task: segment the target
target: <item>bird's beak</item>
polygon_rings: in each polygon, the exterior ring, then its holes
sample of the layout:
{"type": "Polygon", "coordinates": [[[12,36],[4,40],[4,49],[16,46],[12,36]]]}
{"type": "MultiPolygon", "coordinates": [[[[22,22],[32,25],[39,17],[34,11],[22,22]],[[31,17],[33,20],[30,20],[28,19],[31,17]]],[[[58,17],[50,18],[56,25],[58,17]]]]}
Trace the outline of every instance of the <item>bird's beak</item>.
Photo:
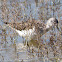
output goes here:
{"type": "Polygon", "coordinates": [[[59,32],[60,30],[58,26],[58,23],[57,26],[56,26],[58,30],[59,32]]]}

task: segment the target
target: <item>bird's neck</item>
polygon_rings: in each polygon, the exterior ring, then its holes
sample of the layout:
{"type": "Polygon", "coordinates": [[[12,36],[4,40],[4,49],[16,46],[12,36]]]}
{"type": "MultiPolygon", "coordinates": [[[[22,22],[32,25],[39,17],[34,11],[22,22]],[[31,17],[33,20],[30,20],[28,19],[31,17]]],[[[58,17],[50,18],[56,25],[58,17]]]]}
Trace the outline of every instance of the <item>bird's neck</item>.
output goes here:
{"type": "Polygon", "coordinates": [[[46,27],[43,34],[44,34],[49,31],[52,27],[51,26],[46,24],[46,27]]]}
{"type": "Polygon", "coordinates": [[[49,29],[50,27],[47,23],[46,25],[46,29],[49,29]]]}

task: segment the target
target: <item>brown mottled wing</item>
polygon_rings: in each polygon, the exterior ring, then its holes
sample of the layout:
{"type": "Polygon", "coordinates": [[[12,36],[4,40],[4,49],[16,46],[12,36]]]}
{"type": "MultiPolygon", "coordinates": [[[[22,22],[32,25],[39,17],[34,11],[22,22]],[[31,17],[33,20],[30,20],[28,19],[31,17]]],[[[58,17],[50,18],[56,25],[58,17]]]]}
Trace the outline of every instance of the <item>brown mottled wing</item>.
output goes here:
{"type": "Polygon", "coordinates": [[[9,24],[9,26],[12,26],[10,27],[14,28],[18,30],[23,30],[27,27],[24,25],[24,22],[19,23],[15,22],[13,23],[4,22],[5,24],[9,24]]]}
{"type": "Polygon", "coordinates": [[[31,29],[34,25],[36,27],[36,31],[37,31],[41,32],[45,26],[42,22],[41,24],[41,21],[32,20],[28,20],[28,21],[23,22],[25,21],[23,21],[19,23],[15,22],[16,23],[9,23],[5,22],[5,24],[8,24],[12,27],[18,30],[20,30],[31,29]]]}
{"type": "Polygon", "coordinates": [[[6,24],[10,24],[8,25],[18,30],[20,30],[31,29],[35,24],[35,20],[30,21],[30,20],[26,21],[25,22],[23,21],[19,23],[15,22],[13,23],[3,22],[6,24]]]}

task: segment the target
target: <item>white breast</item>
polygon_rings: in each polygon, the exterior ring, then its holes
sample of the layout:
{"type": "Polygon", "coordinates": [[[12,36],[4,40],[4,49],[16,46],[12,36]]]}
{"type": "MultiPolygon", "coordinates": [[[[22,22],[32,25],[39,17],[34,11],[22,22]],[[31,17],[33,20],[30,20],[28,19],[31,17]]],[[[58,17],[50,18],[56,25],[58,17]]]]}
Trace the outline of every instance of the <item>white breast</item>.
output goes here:
{"type": "Polygon", "coordinates": [[[35,33],[36,35],[35,31],[35,27],[31,28],[33,29],[25,30],[20,30],[22,31],[16,30],[16,31],[19,35],[26,38],[27,36],[28,38],[32,37],[35,33]]]}

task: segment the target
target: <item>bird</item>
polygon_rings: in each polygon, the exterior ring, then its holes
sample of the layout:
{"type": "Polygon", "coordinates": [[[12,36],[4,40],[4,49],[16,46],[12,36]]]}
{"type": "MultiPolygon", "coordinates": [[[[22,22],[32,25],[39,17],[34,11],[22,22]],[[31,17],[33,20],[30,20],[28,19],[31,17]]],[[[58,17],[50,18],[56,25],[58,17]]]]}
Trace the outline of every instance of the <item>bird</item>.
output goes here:
{"type": "Polygon", "coordinates": [[[49,18],[46,23],[47,24],[40,22],[42,21],[37,21],[33,19],[34,20],[30,20],[18,22],[11,23],[7,22],[3,22],[12,29],[16,31],[20,36],[24,37],[24,38],[29,40],[34,39],[37,37],[40,37],[50,30],[54,27],[56,26],[59,31],[58,24],[58,20],[56,18],[52,17],[53,18],[49,18]]]}

